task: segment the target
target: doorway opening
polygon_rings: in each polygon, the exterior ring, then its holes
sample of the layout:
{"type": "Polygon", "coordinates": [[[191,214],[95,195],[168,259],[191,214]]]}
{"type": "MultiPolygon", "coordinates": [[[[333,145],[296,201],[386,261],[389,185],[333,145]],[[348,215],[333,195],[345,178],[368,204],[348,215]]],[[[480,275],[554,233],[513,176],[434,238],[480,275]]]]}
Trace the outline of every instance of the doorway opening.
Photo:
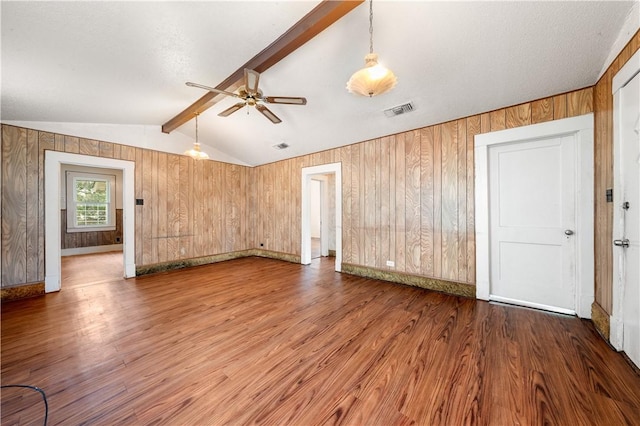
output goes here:
{"type": "Polygon", "coordinates": [[[122,171],[122,275],[126,278],[135,276],[135,259],[134,190],[134,184],[135,162],[54,151],[45,151],[45,288],[45,292],[60,291],[62,281],[61,248],[61,213],[62,175],[63,165],[68,165],[90,167],[100,169],[112,169],[122,171]]]}
{"type": "Polygon", "coordinates": [[[341,163],[333,163],[324,165],[302,168],[302,220],[301,263],[306,265],[310,264],[314,254],[313,249],[314,235],[317,235],[315,242],[319,245],[320,256],[327,256],[335,252],[335,271],[341,271],[342,253],[342,236],[341,163]]]}
{"type": "Polygon", "coordinates": [[[123,211],[122,202],[122,170],[117,169],[97,168],[63,164],[61,175],[61,254],[62,258],[61,287],[69,288],[119,280],[124,276],[122,234],[123,211]]]}
{"type": "Polygon", "coordinates": [[[321,175],[322,179],[313,175],[310,184],[310,191],[311,203],[310,216],[311,252],[311,259],[317,259],[324,255],[322,251],[322,239],[328,237],[322,232],[323,218],[323,214],[326,207],[326,200],[323,195],[324,184],[327,180],[325,175],[321,175]]]}

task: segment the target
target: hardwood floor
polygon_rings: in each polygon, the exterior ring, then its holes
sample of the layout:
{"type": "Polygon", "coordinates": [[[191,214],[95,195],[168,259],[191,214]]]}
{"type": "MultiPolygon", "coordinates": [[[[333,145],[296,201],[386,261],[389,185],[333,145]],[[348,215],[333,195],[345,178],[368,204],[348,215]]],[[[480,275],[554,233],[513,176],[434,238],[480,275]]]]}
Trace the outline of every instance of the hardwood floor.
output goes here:
{"type": "Polygon", "coordinates": [[[321,239],[319,238],[312,237],[311,240],[311,255],[312,259],[315,259],[321,257],[321,239]]]}
{"type": "MultiPolygon", "coordinates": [[[[320,259],[307,266],[259,258],[248,258],[128,280],[104,281],[64,288],[59,293],[3,304],[1,326],[2,384],[31,384],[43,388],[49,397],[49,424],[167,424],[171,425],[266,424],[308,425],[325,424],[380,425],[405,424],[438,425],[476,424],[481,425],[541,424],[602,425],[640,424],[640,375],[597,335],[590,321],[455,297],[411,287],[336,273],[331,260],[320,259]]],[[[1,424],[39,424],[44,407],[37,394],[26,390],[2,389],[1,424]]]]}
{"type": "Polygon", "coordinates": [[[79,287],[98,283],[116,281],[120,280],[124,277],[123,256],[122,251],[113,251],[115,252],[69,256],[62,257],[61,262],[61,287],[68,289],[72,287],[79,287]]]}

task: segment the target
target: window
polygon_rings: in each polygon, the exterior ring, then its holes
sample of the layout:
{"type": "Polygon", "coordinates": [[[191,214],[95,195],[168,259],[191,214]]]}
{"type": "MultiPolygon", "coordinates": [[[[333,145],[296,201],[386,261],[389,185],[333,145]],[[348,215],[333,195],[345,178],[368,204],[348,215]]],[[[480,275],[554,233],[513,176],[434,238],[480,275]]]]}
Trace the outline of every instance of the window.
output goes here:
{"type": "Polygon", "coordinates": [[[82,232],[115,230],[115,204],[112,199],[115,195],[115,175],[91,174],[77,172],[66,172],[67,192],[67,232],[82,232]]]}

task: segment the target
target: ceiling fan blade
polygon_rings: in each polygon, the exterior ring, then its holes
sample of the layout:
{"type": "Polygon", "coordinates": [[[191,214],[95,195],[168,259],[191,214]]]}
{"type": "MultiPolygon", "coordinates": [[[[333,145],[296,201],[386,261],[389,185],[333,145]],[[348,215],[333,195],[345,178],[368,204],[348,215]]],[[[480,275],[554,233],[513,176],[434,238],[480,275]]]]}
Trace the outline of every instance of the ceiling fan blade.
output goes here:
{"type": "Polygon", "coordinates": [[[213,92],[235,97],[240,97],[239,95],[235,93],[217,89],[212,87],[207,86],[191,82],[186,82],[186,85],[190,87],[194,87],[199,88],[213,92]]]}
{"type": "Polygon", "coordinates": [[[270,96],[268,97],[264,97],[263,100],[268,103],[279,104],[287,104],[302,105],[306,105],[307,101],[305,97],[280,97],[270,96]]]}
{"type": "Polygon", "coordinates": [[[237,111],[245,106],[247,104],[244,102],[240,102],[226,109],[218,114],[218,116],[225,117],[226,117],[237,111]]]}
{"type": "Polygon", "coordinates": [[[260,74],[253,70],[246,68],[244,70],[245,90],[249,93],[254,94],[258,93],[258,87],[260,74]]]}
{"type": "Polygon", "coordinates": [[[255,108],[271,121],[275,124],[281,123],[281,120],[272,112],[265,106],[260,104],[255,104],[255,108]]]}

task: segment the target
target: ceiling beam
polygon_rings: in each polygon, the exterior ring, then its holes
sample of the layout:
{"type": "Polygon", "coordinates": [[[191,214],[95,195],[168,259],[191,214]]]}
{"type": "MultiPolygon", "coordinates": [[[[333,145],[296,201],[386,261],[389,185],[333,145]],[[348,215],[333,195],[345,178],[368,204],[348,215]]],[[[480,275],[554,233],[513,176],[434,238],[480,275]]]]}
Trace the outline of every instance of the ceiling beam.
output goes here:
{"type": "MultiPolygon", "coordinates": [[[[274,65],[345,15],[365,0],[359,0],[337,1],[333,0],[324,0],[289,29],[285,33],[219,84],[215,88],[220,90],[231,91],[236,90],[242,83],[245,67],[261,73],[274,65]]],[[[193,118],[195,114],[203,112],[225,97],[224,95],[208,92],[180,113],[162,125],[162,132],[169,133],[193,118]]]]}

